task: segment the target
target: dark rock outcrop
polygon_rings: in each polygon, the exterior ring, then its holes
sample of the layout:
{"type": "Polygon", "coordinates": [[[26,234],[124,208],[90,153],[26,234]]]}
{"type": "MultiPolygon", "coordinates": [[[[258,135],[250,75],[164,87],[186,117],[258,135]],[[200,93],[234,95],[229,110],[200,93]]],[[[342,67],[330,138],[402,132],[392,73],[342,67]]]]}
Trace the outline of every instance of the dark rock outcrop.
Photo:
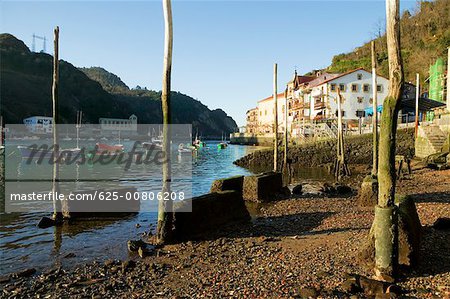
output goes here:
{"type": "Polygon", "coordinates": [[[175,218],[176,228],[175,235],[178,240],[182,240],[200,237],[206,232],[218,229],[223,226],[228,224],[240,222],[245,222],[250,220],[250,215],[246,208],[241,192],[229,190],[206,194],[185,201],[176,207],[175,218]],[[191,212],[186,212],[191,208],[191,212]]]}
{"type": "Polygon", "coordinates": [[[277,197],[276,195],[282,193],[282,174],[280,173],[269,172],[256,175],[248,176],[244,177],[243,193],[243,197],[245,201],[261,202],[274,201],[277,197]]]}

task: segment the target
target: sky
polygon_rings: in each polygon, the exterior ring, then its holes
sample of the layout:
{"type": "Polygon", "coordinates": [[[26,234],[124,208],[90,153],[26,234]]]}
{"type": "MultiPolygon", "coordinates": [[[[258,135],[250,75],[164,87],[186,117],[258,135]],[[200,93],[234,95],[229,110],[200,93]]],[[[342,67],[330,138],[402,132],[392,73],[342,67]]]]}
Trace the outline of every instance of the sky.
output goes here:
{"type": "MultiPolygon", "coordinates": [[[[299,74],[329,66],[334,55],[351,51],[374,37],[380,25],[384,26],[385,4],[383,0],[341,1],[305,1],[301,0],[283,1],[221,1],[215,0],[200,1],[172,0],[174,35],[172,89],[196,98],[211,109],[221,108],[236,120],[239,125],[245,125],[245,112],[256,106],[257,101],[271,95],[273,91],[273,64],[278,63],[278,89],[282,92],[296,69],[299,74]]],[[[38,1],[1,0],[0,5],[0,32],[13,34],[31,48],[33,34],[47,37],[47,53],[53,53],[53,29],[57,24],[60,28],[60,58],[78,67],[100,66],[117,75],[130,87],[140,86],[155,90],[161,90],[164,37],[164,26],[162,1],[151,0],[131,1],[38,1]]],[[[400,0],[401,10],[408,9],[413,12],[417,3],[412,0],[400,0]]],[[[41,50],[43,42],[36,40],[36,50],[41,50]]]]}

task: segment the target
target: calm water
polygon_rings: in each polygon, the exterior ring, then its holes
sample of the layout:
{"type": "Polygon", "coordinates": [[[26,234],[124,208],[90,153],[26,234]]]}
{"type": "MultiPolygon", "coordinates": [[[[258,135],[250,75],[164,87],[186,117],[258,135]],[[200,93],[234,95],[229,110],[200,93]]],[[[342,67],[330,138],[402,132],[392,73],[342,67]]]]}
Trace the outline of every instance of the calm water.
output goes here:
{"type": "MultiPolygon", "coordinates": [[[[0,213],[0,255],[1,263],[0,274],[8,273],[31,267],[41,270],[56,266],[70,267],[95,260],[102,261],[108,259],[126,259],[128,255],[126,244],[128,240],[142,238],[144,232],[150,231],[154,232],[156,224],[156,213],[152,212],[138,214],[117,220],[79,221],[72,225],[40,229],[35,226],[42,216],[49,216],[49,213],[0,213]],[[75,254],[75,257],[65,257],[69,254],[75,254]]],[[[189,175],[192,171],[192,195],[197,196],[208,192],[212,182],[216,179],[237,175],[247,175],[251,172],[232,164],[235,160],[261,148],[249,146],[230,145],[225,149],[217,150],[217,142],[209,141],[207,147],[202,149],[190,161],[190,157],[179,157],[173,161],[175,170],[182,171],[186,168],[185,159],[188,159],[191,169],[188,169],[189,175]]],[[[297,179],[323,179],[327,177],[327,173],[321,169],[296,169],[297,179]]],[[[22,179],[36,170],[33,165],[24,165],[16,151],[17,165],[11,169],[6,169],[22,179]]],[[[160,191],[160,184],[152,187],[151,183],[130,181],[120,182],[126,186],[135,186],[139,191],[146,190],[160,191]]],[[[94,177],[98,175],[98,171],[95,166],[84,166],[79,169],[80,177],[94,177]]],[[[144,172],[152,173],[153,169],[139,169],[135,175],[140,177],[144,172]]],[[[17,149],[17,144],[12,144],[9,151],[17,149]]],[[[121,169],[111,169],[111,173],[118,173],[121,169]]]]}
{"type": "MultiPolygon", "coordinates": [[[[42,269],[55,266],[60,266],[68,267],[94,260],[100,261],[111,258],[125,259],[128,255],[126,245],[127,240],[140,238],[144,232],[155,229],[156,213],[139,213],[124,219],[107,221],[80,221],[73,225],[66,225],[62,227],[53,227],[45,229],[35,227],[41,217],[50,215],[43,213],[20,213],[0,214],[1,219],[0,228],[0,245],[1,265],[0,273],[8,273],[31,267],[42,269]],[[64,257],[70,253],[74,253],[76,257],[64,257]],[[135,224],[141,224],[138,229],[135,224]]],[[[200,150],[197,156],[192,159],[192,195],[197,196],[208,192],[212,182],[216,179],[236,175],[247,175],[248,171],[232,164],[233,161],[260,148],[232,145],[223,150],[217,150],[217,142],[208,142],[208,146],[200,150]]],[[[17,172],[26,173],[33,171],[31,166],[18,163],[17,172]]],[[[95,175],[95,167],[89,170],[95,175]]],[[[136,183],[130,181],[131,185],[136,183]]]]}

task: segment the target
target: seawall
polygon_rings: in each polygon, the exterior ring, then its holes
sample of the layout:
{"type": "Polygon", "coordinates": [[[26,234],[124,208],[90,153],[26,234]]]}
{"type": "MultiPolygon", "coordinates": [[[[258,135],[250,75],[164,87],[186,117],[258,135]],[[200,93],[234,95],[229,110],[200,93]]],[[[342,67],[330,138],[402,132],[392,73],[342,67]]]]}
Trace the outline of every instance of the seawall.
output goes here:
{"type": "MultiPolygon", "coordinates": [[[[294,167],[320,167],[333,162],[336,157],[336,139],[317,141],[313,143],[306,143],[290,147],[288,151],[288,158],[294,167]]],[[[372,134],[361,135],[345,137],[345,156],[348,164],[364,164],[371,165],[372,161],[372,134]]],[[[234,162],[237,165],[251,170],[257,172],[268,171],[272,169],[273,165],[273,151],[269,149],[265,149],[249,154],[234,162]]],[[[402,129],[397,131],[396,146],[396,155],[404,155],[409,158],[414,157],[414,129],[402,129]]],[[[282,162],[283,158],[283,151],[280,147],[279,161],[282,162]]]]}

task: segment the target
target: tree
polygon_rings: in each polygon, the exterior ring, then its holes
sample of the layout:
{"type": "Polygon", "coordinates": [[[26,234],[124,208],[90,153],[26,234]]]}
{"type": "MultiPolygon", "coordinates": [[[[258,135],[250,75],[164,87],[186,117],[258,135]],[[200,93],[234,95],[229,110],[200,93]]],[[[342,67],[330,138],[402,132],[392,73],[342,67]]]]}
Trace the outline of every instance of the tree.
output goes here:
{"type": "MultiPolygon", "coordinates": [[[[163,194],[170,192],[171,174],[170,147],[170,133],[171,113],[170,100],[171,78],[172,51],[173,45],[173,32],[172,21],[171,0],[163,0],[163,6],[165,25],[165,42],[163,68],[163,79],[161,100],[163,119],[163,146],[162,150],[165,157],[163,165],[163,185],[162,190],[163,194]]],[[[158,215],[157,238],[157,243],[166,243],[172,241],[173,231],[173,213],[172,209],[173,205],[171,201],[167,201],[161,200],[159,203],[158,215]]]]}
{"type": "Polygon", "coordinates": [[[397,120],[404,79],[402,62],[400,48],[400,33],[399,0],[386,0],[386,28],[389,70],[389,93],[387,97],[384,101],[381,122],[379,143],[378,194],[378,204],[375,208],[374,233],[375,239],[375,277],[382,280],[393,280],[397,272],[398,256],[398,242],[397,209],[395,205],[395,152],[397,120]]]}

